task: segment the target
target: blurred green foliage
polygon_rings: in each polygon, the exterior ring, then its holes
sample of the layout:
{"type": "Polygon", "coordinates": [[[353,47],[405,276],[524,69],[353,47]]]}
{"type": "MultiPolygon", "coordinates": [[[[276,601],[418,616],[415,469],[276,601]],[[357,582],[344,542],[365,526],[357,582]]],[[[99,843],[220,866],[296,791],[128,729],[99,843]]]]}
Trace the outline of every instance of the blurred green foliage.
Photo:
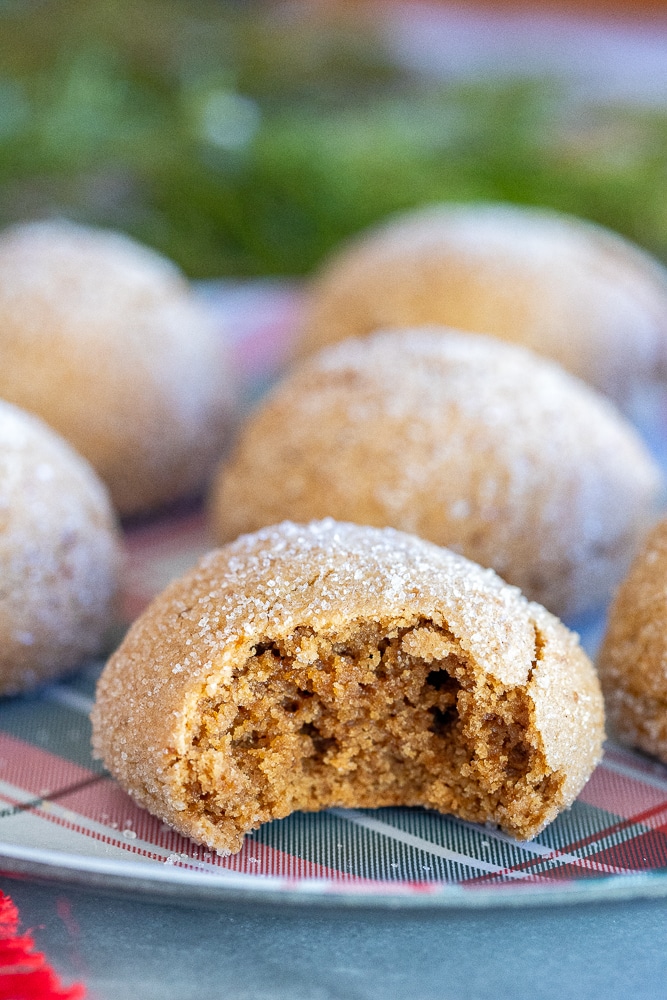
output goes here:
{"type": "Polygon", "coordinates": [[[500,199],[552,206],[603,222],[667,258],[667,111],[577,103],[565,87],[552,81],[495,81],[433,85],[396,68],[384,50],[380,31],[354,13],[325,21],[305,4],[222,3],[217,0],[0,0],[0,224],[59,212],[79,220],[121,228],[173,257],[192,277],[307,273],[339,240],[391,212],[434,200],[500,199]]]}

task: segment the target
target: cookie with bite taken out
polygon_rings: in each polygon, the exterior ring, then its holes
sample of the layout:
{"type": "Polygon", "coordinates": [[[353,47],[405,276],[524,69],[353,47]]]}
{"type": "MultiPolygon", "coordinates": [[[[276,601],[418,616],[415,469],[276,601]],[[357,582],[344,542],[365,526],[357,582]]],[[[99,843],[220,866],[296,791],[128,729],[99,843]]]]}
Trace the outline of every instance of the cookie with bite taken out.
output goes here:
{"type": "Polygon", "coordinates": [[[447,550],[405,533],[326,520],[303,525],[288,522],[247,535],[205,556],[188,574],[170,585],[138,620],[101,675],[92,717],[96,752],[125,789],[140,803],[184,834],[225,854],[240,850],[246,832],[293,811],[341,807],[422,806],[475,822],[492,822],[519,838],[531,838],[575,798],[599,760],[604,733],[602,699],[595,671],[576,639],[555,617],[486,570],[447,550]]]}

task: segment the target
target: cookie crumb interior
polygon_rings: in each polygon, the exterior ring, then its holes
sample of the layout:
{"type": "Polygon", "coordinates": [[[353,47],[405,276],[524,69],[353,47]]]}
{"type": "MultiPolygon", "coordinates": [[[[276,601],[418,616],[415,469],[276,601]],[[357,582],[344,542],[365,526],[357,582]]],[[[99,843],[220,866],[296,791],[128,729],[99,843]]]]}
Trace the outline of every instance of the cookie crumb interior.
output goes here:
{"type": "MultiPolygon", "coordinates": [[[[489,675],[445,628],[423,618],[407,627],[391,628],[375,622],[356,623],[343,641],[299,627],[284,639],[260,641],[218,697],[201,696],[190,722],[191,748],[185,761],[189,808],[207,819],[240,847],[245,832],[297,810],[309,811],[332,807],[424,806],[474,822],[492,821],[523,840],[541,830],[552,804],[557,806],[566,775],[549,767],[534,718],[534,705],[525,687],[506,687],[489,675]]],[[[537,659],[542,647],[536,635],[537,659]]]]}

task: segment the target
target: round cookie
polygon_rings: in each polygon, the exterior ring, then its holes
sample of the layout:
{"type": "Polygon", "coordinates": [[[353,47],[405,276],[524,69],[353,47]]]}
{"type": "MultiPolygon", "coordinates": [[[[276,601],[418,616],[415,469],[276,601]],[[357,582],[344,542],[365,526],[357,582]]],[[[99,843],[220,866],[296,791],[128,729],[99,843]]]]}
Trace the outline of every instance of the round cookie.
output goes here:
{"type": "Polygon", "coordinates": [[[667,379],[667,273],[655,259],[615,233],[583,220],[549,211],[506,204],[437,205],[392,218],[343,247],[326,262],[313,283],[297,349],[304,355],[346,337],[363,335],[378,329],[438,324],[491,335],[526,346],[553,359],[612,398],[625,409],[632,409],[636,394],[667,379]]]}
{"type": "Polygon", "coordinates": [[[222,347],[210,321],[174,264],[120,234],[87,228],[62,221],[18,225],[0,234],[0,396],[42,417],[87,458],[108,486],[114,503],[123,516],[149,510],[199,489],[220,453],[230,413],[230,395],[222,347]]]}
{"type": "Polygon", "coordinates": [[[136,800],[185,834],[223,854],[240,850],[245,832],[294,811],[340,807],[423,806],[476,822],[494,822],[519,838],[531,838],[579,793],[601,755],[604,711],[597,676],[577,640],[559,621],[488,571],[451,552],[404,533],[326,521],[304,525],[284,523],[241,538],[203,558],[194,569],[166,589],[135,624],[102,673],[92,716],[95,751],[136,800]]]}
{"type": "Polygon", "coordinates": [[[120,541],[107,492],[88,464],[70,446],[36,418],[0,400],[0,695],[15,694],[76,666],[85,656],[99,652],[105,635],[113,620],[113,608],[120,558],[120,541]]]}
{"type": "Polygon", "coordinates": [[[548,361],[525,350],[488,337],[424,328],[417,331],[392,331],[361,339],[350,339],[321,352],[277,386],[245,426],[235,449],[215,481],[211,505],[218,542],[228,541],[240,533],[288,518],[299,522],[326,516],[377,526],[392,526],[451,547],[496,572],[563,618],[601,604],[625,570],[652,517],[661,474],[634,430],[607,401],[548,361]]]}
{"type": "Polygon", "coordinates": [[[654,528],[619,589],[610,610],[607,632],[598,656],[598,668],[609,719],[615,735],[625,742],[659,758],[667,764],[667,518],[654,528]]]}

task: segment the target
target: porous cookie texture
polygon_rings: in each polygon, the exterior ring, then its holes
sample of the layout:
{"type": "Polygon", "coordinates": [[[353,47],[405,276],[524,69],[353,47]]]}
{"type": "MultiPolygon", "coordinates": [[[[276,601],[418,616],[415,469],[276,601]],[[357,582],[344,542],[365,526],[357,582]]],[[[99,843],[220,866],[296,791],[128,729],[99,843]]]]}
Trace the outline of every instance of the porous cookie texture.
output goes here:
{"type": "Polygon", "coordinates": [[[87,228],[60,220],[16,226],[0,234],[0,396],[42,417],[87,458],[107,484],[116,508],[124,515],[147,511],[200,488],[222,450],[230,414],[229,376],[219,337],[175,265],[120,234],[87,228]]]}
{"type": "Polygon", "coordinates": [[[14,694],[76,667],[85,656],[98,652],[112,620],[120,557],[120,543],[108,494],[90,466],[67,443],[36,418],[0,400],[0,694],[14,694]]]}
{"type": "Polygon", "coordinates": [[[614,735],[623,741],[667,762],[667,518],[654,528],[619,589],[609,613],[608,629],[598,657],[598,667],[611,727],[614,735]]]}
{"type": "Polygon", "coordinates": [[[141,803],[183,833],[224,853],[239,851],[246,831],[295,811],[338,807],[424,806],[477,822],[491,821],[520,838],[530,838],[574,800],[600,757],[604,713],[596,674],[573,633],[494,574],[450,552],[406,534],[325,520],[302,526],[287,522],[244,537],[204,557],[192,571],[169,587],[134,625],[100,677],[93,717],[95,750],[124,787],[141,803]]]}
{"type": "Polygon", "coordinates": [[[632,409],[638,394],[657,382],[663,386],[667,373],[667,273],[655,259],[617,234],[589,222],[547,210],[505,204],[481,203],[464,205],[437,205],[395,217],[349,243],[325,262],[313,285],[301,332],[299,349],[304,355],[345,337],[363,335],[380,328],[414,326],[435,323],[488,334],[521,344],[547,356],[604,392],[625,408],[632,409]]]}
{"type": "Polygon", "coordinates": [[[245,426],[234,451],[217,476],[211,501],[218,541],[288,518],[299,522],[326,516],[363,524],[394,527],[451,547],[499,574],[563,618],[603,603],[624,572],[653,515],[661,474],[634,430],[606,400],[544,358],[492,338],[435,329],[381,333],[335,345],[309,360],[273,391],[245,426]]]}

